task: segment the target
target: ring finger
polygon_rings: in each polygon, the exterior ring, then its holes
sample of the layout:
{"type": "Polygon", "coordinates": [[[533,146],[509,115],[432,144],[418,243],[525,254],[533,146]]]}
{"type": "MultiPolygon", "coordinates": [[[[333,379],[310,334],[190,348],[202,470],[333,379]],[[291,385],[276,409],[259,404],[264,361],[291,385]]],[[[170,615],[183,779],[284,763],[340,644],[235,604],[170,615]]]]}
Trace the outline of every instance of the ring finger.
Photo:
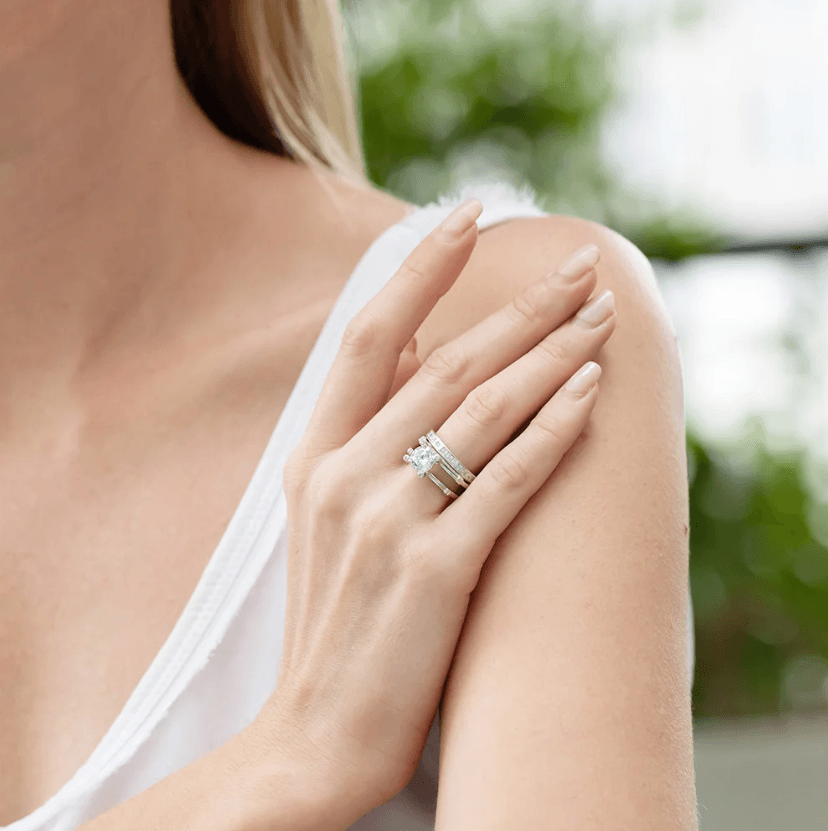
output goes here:
{"type": "MultiPolygon", "coordinates": [[[[534,415],[571,376],[591,358],[595,357],[614,329],[616,319],[614,297],[611,291],[605,291],[592,300],[570,321],[546,337],[530,351],[469,393],[460,405],[436,431],[438,436],[472,473],[481,470],[508,442],[518,428],[534,415]]],[[[429,488],[419,488],[417,497],[425,508],[440,512],[445,506],[447,496],[435,485],[429,488]]],[[[431,473],[450,483],[445,471],[432,469],[431,473]]]]}
{"type": "MultiPolygon", "coordinates": [[[[388,435],[414,435],[432,425],[442,423],[470,391],[524,355],[544,337],[568,320],[588,298],[598,279],[594,267],[599,255],[597,247],[591,244],[578,251],[566,265],[534,283],[507,304],[453,340],[434,350],[406,385],[375,414],[356,441],[372,448],[383,447],[388,435]]],[[[399,456],[392,449],[387,460],[394,463],[399,456]]]]}

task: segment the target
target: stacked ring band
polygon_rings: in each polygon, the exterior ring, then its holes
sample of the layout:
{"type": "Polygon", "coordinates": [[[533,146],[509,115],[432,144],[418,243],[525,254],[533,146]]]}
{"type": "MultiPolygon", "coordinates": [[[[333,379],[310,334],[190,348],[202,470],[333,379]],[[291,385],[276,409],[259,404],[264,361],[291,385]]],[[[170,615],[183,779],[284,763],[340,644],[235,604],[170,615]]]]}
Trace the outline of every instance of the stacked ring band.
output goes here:
{"type": "Polygon", "coordinates": [[[416,449],[409,447],[406,455],[403,456],[403,460],[410,463],[420,478],[427,475],[449,498],[456,499],[475,477],[457,458],[439,438],[433,430],[419,438],[419,445],[416,449]],[[437,472],[442,470],[450,477],[449,481],[439,478],[432,473],[432,468],[437,472]]]}
{"type": "Polygon", "coordinates": [[[459,460],[448,448],[432,429],[427,433],[426,437],[431,445],[441,456],[467,483],[471,483],[475,477],[459,460]]]}
{"type": "MultiPolygon", "coordinates": [[[[441,469],[445,471],[458,486],[462,489],[468,488],[468,484],[463,478],[461,474],[447,462],[444,457],[438,455],[438,461],[441,469]]],[[[426,436],[422,436],[419,440],[420,446],[435,451],[436,449],[429,441],[426,436]]]]}

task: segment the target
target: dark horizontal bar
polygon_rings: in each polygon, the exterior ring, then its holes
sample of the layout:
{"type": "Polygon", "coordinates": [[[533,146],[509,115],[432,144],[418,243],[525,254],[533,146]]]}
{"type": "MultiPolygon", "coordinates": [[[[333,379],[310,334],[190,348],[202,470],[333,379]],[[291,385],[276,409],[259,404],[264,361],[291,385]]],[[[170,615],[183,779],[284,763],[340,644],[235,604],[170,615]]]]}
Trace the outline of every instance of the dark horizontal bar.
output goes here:
{"type": "Polygon", "coordinates": [[[735,253],[739,254],[771,252],[800,253],[809,251],[816,248],[828,247],[828,236],[824,237],[814,237],[797,240],[774,240],[736,241],[727,243],[719,249],[711,254],[722,253],[735,253]]]}

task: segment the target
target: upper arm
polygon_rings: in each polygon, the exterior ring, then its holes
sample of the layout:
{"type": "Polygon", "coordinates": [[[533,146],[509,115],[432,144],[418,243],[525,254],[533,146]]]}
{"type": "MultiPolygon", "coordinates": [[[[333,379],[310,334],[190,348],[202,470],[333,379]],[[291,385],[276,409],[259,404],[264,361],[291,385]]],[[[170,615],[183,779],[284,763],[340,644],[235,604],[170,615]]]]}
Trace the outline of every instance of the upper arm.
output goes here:
{"type": "MultiPolygon", "coordinates": [[[[603,369],[599,397],[586,431],[496,544],[482,570],[449,673],[441,705],[441,745],[436,831],[501,831],[506,828],[557,829],[690,829],[696,827],[689,689],[686,664],[688,521],[685,444],[680,367],[674,333],[661,302],[648,261],[628,242],[602,226],[563,217],[547,217],[512,222],[482,234],[469,266],[433,314],[461,330],[509,300],[516,292],[587,241],[601,247],[597,291],[610,287],[616,295],[617,329],[597,358],[603,369]]],[[[442,340],[454,335],[444,327],[442,340]]]]}

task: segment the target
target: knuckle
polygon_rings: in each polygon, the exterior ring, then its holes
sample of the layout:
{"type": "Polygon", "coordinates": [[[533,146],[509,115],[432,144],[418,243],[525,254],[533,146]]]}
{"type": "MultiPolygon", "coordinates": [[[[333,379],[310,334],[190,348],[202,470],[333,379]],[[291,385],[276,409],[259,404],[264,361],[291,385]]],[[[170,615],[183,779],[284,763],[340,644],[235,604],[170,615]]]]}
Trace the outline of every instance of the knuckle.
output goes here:
{"type": "Polygon", "coordinates": [[[570,351],[566,344],[558,337],[552,337],[542,340],[535,348],[539,356],[552,366],[559,367],[563,364],[566,364],[570,356],[570,351]]]}
{"type": "Polygon", "coordinates": [[[547,444],[552,443],[556,445],[567,445],[570,443],[571,425],[567,425],[560,416],[553,416],[548,415],[537,417],[534,422],[534,426],[536,430],[544,439],[547,444]]]}
{"type": "Polygon", "coordinates": [[[341,337],[340,350],[345,354],[352,357],[362,357],[375,351],[382,341],[383,333],[380,323],[373,317],[363,312],[352,318],[346,326],[341,337]]]}
{"type": "Polygon", "coordinates": [[[524,460],[513,450],[509,452],[503,452],[490,463],[492,479],[503,489],[510,490],[517,490],[522,487],[526,479],[527,467],[524,460]]]}
{"type": "Polygon", "coordinates": [[[483,384],[471,391],[467,396],[461,410],[466,419],[479,426],[488,427],[502,419],[507,409],[507,396],[502,388],[489,384],[483,384]]]}
{"type": "Polygon", "coordinates": [[[420,284],[428,278],[429,269],[426,257],[422,248],[418,246],[412,252],[405,260],[400,270],[400,275],[404,280],[414,282],[420,284]]]}
{"type": "Polygon", "coordinates": [[[522,326],[528,323],[534,323],[541,317],[542,311],[542,306],[536,290],[532,287],[531,289],[523,292],[515,296],[511,303],[506,306],[507,313],[515,323],[522,326]]]}
{"type": "Polygon", "coordinates": [[[458,341],[452,341],[437,348],[430,353],[421,366],[420,370],[425,376],[433,378],[444,384],[454,384],[459,382],[468,371],[469,359],[463,348],[458,341]]]}

